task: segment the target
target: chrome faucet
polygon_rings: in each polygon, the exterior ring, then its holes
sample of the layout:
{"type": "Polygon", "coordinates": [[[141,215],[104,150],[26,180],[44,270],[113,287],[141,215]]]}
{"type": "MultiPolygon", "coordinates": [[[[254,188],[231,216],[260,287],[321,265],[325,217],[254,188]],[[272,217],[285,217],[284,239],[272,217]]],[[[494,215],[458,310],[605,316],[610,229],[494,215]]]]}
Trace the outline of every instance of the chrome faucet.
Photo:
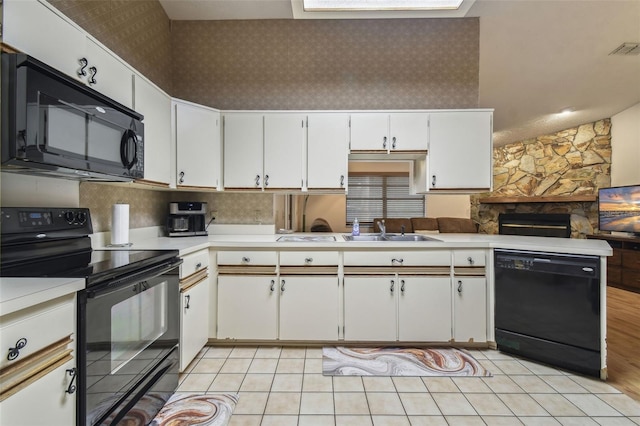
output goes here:
{"type": "Polygon", "coordinates": [[[383,238],[385,236],[386,232],[385,222],[383,219],[382,221],[378,221],[376,222],[380,230],[380,234],[383,238]]]}
{"type": "Polygon", "coordinates": [[[405,225],[401,225],[401,235],[403,235],[404,237],[405,233],[405,225]]]}

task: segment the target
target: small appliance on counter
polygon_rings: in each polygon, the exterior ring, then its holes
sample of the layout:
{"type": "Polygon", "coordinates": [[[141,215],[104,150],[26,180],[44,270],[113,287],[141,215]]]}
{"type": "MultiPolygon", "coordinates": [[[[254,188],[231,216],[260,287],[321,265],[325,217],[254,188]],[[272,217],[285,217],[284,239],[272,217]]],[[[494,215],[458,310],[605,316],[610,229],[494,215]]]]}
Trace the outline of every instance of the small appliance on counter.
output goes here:
{"type": "Polygon", "coordinates": [[[209,234],[206,229],[207,223],[206,219],[207,207],[207,202],[171,202],[169,205],[169,215],[167,221],[167,232],[169,237],[196,236],[205,236],[209,234]]]}

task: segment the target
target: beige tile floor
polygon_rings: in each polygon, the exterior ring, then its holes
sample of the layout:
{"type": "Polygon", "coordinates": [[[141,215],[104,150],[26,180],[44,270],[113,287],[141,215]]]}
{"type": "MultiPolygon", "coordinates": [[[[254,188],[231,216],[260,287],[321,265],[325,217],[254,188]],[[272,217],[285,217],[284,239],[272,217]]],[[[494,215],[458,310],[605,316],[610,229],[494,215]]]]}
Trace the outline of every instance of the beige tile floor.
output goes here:
{"type": "Polygon", "coordinates": [[[469,352],[493,373],[493,377],[462,377],[458,378],[436,377],[326,377],[322,375],[322,348],[258,347],[205,347],[181,377],[178,392],[239,393],[239,401],[231,418],[230,426],[252,425],[277,426],[337,425],[341,426],[382,425],[562,425],[568,426],[611,425],[640,425],[640,402],[634,400],[602,381],[584,377],[490,350],[469,352]]]}

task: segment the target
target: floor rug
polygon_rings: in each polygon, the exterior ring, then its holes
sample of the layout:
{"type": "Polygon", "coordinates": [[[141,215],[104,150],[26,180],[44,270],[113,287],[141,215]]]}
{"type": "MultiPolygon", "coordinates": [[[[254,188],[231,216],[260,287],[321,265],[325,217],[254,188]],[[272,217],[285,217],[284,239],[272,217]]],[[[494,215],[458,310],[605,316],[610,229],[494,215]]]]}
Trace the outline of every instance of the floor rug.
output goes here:
{"type": "Polygon", "coordinates": [[[366,348],[323,347],[323,375],[330,376],[338,375],[353,376],[431,376],[435,377],[450,376],[491,376],[490,372],[485,369],[475,358],[466,351],[454,348],[402,348],[388,347],[366,348]]]}
{"type": "Polygon", "coordinates": [[[229,393],[227,394],[204,394],[182,393],[175,393],[167,402],[150,424],[150,426],[223,426],[228,424],[232,413],[238,401],[238,395],[229,393]]]}

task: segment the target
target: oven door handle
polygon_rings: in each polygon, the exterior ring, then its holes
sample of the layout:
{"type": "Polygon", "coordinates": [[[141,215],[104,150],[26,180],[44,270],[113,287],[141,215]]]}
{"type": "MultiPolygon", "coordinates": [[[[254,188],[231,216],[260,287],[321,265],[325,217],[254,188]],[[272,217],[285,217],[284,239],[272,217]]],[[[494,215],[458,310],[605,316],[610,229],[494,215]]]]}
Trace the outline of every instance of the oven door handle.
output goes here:
{"type": "Polygon", "coordinates": [[[93,298],[115,292],[129,285],[134,284],[158,276],[162,275],[183,263],[183,259],[177,259],[135,272],[132,273],[123,278],[115,280],[111,280],[103,284],[86,289],[87,298],[93,298]]]}

